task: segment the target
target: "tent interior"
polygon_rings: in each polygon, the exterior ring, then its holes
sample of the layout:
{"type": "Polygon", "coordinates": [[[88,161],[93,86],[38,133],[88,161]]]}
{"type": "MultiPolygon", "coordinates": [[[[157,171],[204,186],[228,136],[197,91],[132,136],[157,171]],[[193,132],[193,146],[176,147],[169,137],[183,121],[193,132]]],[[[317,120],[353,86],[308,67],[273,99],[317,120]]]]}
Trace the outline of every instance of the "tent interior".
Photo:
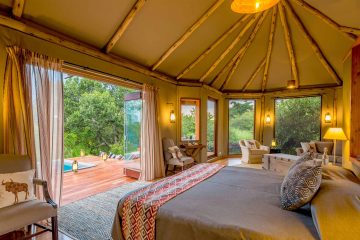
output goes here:
{"type": "MultiPolygon", "coordinates": [[[[232,0],[147,0],[109,1],[33,0],[0,0],[0,126],[5,126],[4,115],[4,95],[6,68],[8,61],[8,46],[14,46],[61,60],[63,73],[82,76],[123,86],[140,88],[145,83],[158,89],[158,119],[161,138],[172,138],[178,146],[187,141],[182,132],[182,105],[195,100],[198,108],[196,139],[203,146],[196,158],[198,164],[242,157],[240,153],[233,154],[229,152],[230,112],[230,103],[235,100],[254,100],[254,127],[252,139],[270,147],[275,138],[276,116],[276,99],[288,99],[317,96],[321,96],[320,127],[320,142],[329,128],[342,128],[348,139],[337,144],[336,154],[342,157],[341,166],[360,175],[360,99],[359,75],[360,69],[360,2],[356,0],[331,1],[325,0],[281,0],[273,7],[257,13],[245,14],[232,11],[231,6],[232,0]],[[216,101],[216,111],[214,151],[210,158],[206,149],[208,133],[208,99],[216,101]],[[331,121],[326,120],[327,115],[331,115],[331,121]],[[172,113],[175,120],[169,120],[172,113]]],[[[0,137],[0,153],[6,153],[6,138],[0,137]]]]}

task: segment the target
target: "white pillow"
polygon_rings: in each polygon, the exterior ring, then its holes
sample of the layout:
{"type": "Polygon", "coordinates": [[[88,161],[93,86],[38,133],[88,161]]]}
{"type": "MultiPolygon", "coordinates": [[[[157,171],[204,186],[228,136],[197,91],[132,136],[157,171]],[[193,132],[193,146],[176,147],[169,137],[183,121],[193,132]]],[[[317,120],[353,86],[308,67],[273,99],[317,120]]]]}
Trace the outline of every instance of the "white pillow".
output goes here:
{"type": "Polygon", "coordinates": [[[171,153],[173,158],[177,158],[179,159],[183,156],[180,150],[177,146],[172,146],[174,147],[169,147],[168,149],[170,153],[171,153]]]}
{"type": "Polygon", "coordinates": [[[28,171],[12,173],[0,174],[0,208],[10,206],[19,203],[36,199],[34,192],[34,186],[33,182],[35,170],[28,170],[28,171]]]}
{"type": "Polygon", "coordinates": [[[301,146],[303,150],[304,153],[310,152],[311,148],[310,144],[307,142],[301,142],[301,146]]]}

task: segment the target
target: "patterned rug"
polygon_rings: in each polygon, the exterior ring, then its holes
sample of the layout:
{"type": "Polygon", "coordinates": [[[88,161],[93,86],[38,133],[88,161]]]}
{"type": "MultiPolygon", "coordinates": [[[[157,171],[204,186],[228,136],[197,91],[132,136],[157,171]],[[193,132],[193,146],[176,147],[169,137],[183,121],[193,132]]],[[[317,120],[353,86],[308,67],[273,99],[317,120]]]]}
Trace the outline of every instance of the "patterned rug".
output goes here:
{"type": "Polygon", "coordinates": [[[100,240],[111,239],[111,230],[114,217],[118,202],[121,197],[130,192],[144,186],[148,185],[150,183],[138,181],[137,182],[129,183],[109,191],[92,196],[64,206],[59,209],[59,230],[66,235],[72,238],[80,240],[100,240]]]}

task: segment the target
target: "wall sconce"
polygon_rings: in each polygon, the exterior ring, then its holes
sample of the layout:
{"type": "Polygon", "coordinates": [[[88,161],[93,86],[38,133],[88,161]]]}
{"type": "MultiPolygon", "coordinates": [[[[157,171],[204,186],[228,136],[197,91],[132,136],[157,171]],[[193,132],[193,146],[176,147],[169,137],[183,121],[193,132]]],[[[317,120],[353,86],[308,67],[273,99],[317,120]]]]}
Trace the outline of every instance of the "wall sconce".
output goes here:
{"type": "Polygon", "coordinates": [[[271,146],[272,147],[276,147],[277,146],[276,139],[272,139],[271,146]]]}
{"type": "Polygon", "coordinates": [[[332,118],[329,112],[328,111],[325,115],[325,123],[331,123],[332,122],[332,118]]]}
{"type": "Polygon", "coordinates": [[[267,115],[266,115],[265,119],[265,123],[268,124],[272,123],[271,122],[271,118],[269,114],[267,115]]]}
{"type": "Polygon", "coordinates": [[[171,110],[170,113],[170,123],[175,123],[176,118],[174,110],[171,110]]]}
{"type": "Polygon", "coordinates": [[[78,173],[78,161],[76,160],[74,160],[72,164],[72,171],[76,173],[77,171],[78,173]]]}

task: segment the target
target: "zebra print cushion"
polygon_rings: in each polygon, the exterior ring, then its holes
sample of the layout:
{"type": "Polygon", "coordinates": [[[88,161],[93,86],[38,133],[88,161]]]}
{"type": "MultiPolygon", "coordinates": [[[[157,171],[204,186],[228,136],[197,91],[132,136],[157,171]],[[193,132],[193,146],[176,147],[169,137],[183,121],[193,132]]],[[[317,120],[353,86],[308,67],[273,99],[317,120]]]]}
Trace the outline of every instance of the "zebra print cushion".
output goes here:
{"type": "Polygon", "coordinates": [[[308,160],[299,163],[293,166],[284,179],[281,188],[280,193],[281,207],[286,210],[295,210],[310,202],[313,197],[316,193],[320,186],[322,177],[321,165],[321,161],[315,161],[308,160]]]}

